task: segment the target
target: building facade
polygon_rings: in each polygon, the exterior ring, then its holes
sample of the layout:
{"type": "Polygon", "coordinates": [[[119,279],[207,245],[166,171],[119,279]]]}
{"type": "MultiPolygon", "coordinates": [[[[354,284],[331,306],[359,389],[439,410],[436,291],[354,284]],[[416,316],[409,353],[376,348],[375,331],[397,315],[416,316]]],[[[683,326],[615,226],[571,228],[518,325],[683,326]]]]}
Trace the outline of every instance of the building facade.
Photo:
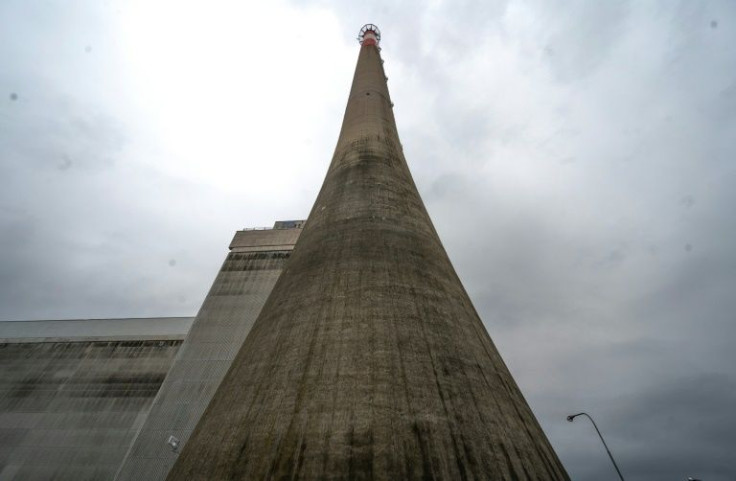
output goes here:
{"type": "Polygon", "coordinates": [[[137,432],[140,428],[157,393],[179,350],[193,318],[165,318],[161,319],[138,319],[0,322],[0,480],[66,480],[71,481],[94,480],[112,480],[137,432]]]}
{"type": "Polygon", "coordinates": [[[278,221],[272,229],[238,231],[230,245],[230,251],[211,288],[155,400],[151,409],[126,458],[116,479],[121,481],[164,480],[180,452],[184,446],[231,364],[283,269],[300,234],[303,221],[278,221]],[[172,435],[178,446],[175,450],[168,442],[172,435]]]}
{"type": "Polygon", "coordinates": [[[493,343],[452,266],[416,188],[399,139],[379,47],[380,31],[368,24],[360,32],[361,47],[338,142],[323,185],[307,221],[278,221],[273,229],[240,230],[199,312],[185,332],[130,335],[112,331],[95,336],[91,325],[71,329],[69,334],[19,335],[1,340],[2,372],[0,399],[0,481],[53,479],[96,480],[321,480],[325,479],[424,480],[570,480],[493,343]]]}
{"type": "Polygon", "coordinates": [[[278,221],[272,229],[247,229],[236,233],[229,247],[229,252],[196,318],[167,318],[0,322],[0,481],[45,481],[50,480],[89,481],[109,481],[123,479],[153,481],[165,479],[177,456],[227,370],[282,270],[301,231],[303,221],[278,221]]]}

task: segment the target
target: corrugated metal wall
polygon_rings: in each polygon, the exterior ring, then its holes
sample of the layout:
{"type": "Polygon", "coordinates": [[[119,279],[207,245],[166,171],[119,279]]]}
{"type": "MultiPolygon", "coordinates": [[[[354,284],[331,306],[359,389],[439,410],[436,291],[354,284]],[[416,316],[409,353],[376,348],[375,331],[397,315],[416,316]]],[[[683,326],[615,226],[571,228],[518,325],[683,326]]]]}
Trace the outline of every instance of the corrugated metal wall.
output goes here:
{"type": "Polygon", "coordinates": [[[181,345],[181,340],[148,341],[43,342],[0,343],[0,481],[43,480],[111,480],[142,423],[181,345]]]}

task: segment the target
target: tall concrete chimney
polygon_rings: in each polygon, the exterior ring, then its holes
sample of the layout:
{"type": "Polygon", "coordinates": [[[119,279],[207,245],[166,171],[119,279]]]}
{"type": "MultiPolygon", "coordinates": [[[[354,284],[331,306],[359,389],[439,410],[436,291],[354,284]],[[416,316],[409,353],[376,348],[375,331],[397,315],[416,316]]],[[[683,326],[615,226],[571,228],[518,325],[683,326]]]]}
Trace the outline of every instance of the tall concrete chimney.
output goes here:
{"type": "Polygon", "coordinates": [[[360,30],[361,49],[338,143],[323,185],[291,257],[238,355],[167,479],[172,480],[478,480],[569,480],[568,476],[490,338],[452,266],[420,198],[402,152],[380,55],[380,31],[372,24],[360,30]]]}

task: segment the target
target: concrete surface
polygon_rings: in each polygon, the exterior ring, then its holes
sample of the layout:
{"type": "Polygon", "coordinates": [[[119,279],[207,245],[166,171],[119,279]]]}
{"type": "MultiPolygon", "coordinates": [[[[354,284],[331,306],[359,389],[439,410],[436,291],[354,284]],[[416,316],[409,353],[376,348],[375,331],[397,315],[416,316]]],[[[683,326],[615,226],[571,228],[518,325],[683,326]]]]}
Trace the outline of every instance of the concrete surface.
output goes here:
{"type": "Polygon", "coordinates": [[[567,475],[477,315],[446,254],[414,185],[399,142],[378,48],[362,45],[338,144],[329,171],[293,254],[221,385],[169,475],[168,480],[398,480],[568,480],[567,475]]]}
{"type": "Polygon", "coordinates": [[[59,481],[112,480],[135,434],[141,425],[182,341],[178,340],[84,341],[76,339],[70,342],[42,342],[0,343],[0,481],[59,481]]]}
{"type": "Polygon", "coordinates": [[[85,319],[55,320],[21,321],[0,321],[0,343],[41,342],[73,342],[115,340],[183,340],[188,332],[194,320],[194,317],[162,317],[156,318],[85,319]]]}
{"type": "Polygon", "coordinates": [[[285,227],[280,229],[237,231],[230,247],[231,251],[224,262],[160,391],[154,402],[149,415],[129,451],[116,479],[120,481],[152,481],[165,479],[177,456],[167,443],[169,436],[173,435],[180,440],[180,448],[186,445],[190,435],[241,346],[280,274],[302,229],[285,227]]]}

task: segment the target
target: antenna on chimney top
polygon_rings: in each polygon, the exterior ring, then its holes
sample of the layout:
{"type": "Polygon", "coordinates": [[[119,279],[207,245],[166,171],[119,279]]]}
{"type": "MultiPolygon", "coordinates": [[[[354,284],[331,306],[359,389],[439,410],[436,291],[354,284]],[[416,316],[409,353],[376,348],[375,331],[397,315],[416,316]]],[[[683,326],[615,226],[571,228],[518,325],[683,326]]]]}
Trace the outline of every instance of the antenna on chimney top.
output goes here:
{"type": "Polygon", "coordinates": [[[380,43],[381,35],[379,28],[373,24],[365,24],[361,29],[358,37],[358,41],[363,45],[376,45],[376,46],[380,43]]]}

